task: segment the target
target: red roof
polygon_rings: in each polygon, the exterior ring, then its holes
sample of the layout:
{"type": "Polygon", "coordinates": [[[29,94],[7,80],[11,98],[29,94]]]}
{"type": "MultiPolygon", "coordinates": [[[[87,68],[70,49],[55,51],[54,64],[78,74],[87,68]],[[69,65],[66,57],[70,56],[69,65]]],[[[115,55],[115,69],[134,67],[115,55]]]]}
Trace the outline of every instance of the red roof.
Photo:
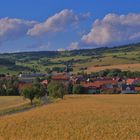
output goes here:
{"type": "Polygon", "coordinates": [[[85,87],[95,87],[99,88],[104,85],[107,84],[117,84],[117,81],[113,80],[98,80],[96,81],[87,83],[85,82],[86,83],[81,82],[81,85],[85,87]]]}
{"type": "Polygon", "coordinates": [[[127,79],[126,83],[130,85],[134,83],[133,82],[136,80],[134,79],[127,79]]]}
{"type": "Polygon", "coordinates": [[[134,78],[136,79],[132,78],[134,79],[127,79],[126,83],[130,85],[136,82],[140,82],[140,78],[134,78]]]}
{"type": "Polygon", "coordinates": [[[99,87],[93,82],[88,83],[84,82],[81,82],[81,85],[86,88],[95,87],[99,87]]]}
{"type": "Polygon", "coordinates": [[[52,76],[52,80],[69,80],[69,77],[66,75],[54,75],[56,76],[52,76]]]}

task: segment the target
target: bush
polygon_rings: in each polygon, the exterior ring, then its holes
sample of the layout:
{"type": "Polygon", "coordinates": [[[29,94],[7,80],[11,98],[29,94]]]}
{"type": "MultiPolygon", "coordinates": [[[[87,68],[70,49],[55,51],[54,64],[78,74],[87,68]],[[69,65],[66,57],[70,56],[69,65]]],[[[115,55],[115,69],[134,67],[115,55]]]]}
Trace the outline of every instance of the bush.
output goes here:
{"type": "Polygon", "coordinates": [[[79,85],[74,85],[73,88],[73,94],[80,94],[84,93],[84,90],[82,86],[78,84],[79,85]]]}

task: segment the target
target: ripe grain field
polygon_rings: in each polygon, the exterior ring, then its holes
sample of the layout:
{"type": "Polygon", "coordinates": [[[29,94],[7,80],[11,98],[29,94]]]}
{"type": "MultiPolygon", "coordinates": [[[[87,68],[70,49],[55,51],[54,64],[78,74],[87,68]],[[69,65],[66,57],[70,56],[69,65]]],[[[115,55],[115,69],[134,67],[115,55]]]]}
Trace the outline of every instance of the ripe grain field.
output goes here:
{"type": "Polygon", "coordinates": [[[114,65],[106,66],[102,66],[94,67],[96,66],[90,67],[86,70],[87,73],[96,72],[107,69],[115,69],[115,68],[127,71],[127,70],[134,71],[139,71],[140,69],[140,63],[135,63],[137,64],[122,64],[114,65]]]}
{"type": "Polygon", "coordinates": [[[51,104],[36,108],[32,110],[26,112],[18,113],[13,115],[0,117],[0,140],[139,140],[140,138],[140,95],[90,95],[88,96],[85,95],[81,96],[67,96],[62,100],[51,104]]]}
{"type": "Polygon", "coordinates": [[[24,97],[16,96],[0,96],[0,112],[7,109],[18,107],[26,104],[30,102],[29,101],[24,99],[22,98],[24,97]]]}

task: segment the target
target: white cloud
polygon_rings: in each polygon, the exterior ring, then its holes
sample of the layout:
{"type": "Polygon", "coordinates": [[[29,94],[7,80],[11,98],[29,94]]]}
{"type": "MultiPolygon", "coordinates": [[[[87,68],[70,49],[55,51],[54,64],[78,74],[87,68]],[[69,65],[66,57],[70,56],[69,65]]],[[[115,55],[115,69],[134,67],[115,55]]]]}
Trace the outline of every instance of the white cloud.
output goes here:
{"type": "Polygon", "coordinates": [[[66,50],[67,49],[62,48],[58,48],[60,49],[57,49],[57,51],[62,52],[66,50]]]}
{"type": "Polygon", "coordinates": [[[112,14],[108,14],[101,20],[96,20],[93,24],[93,26],[90,32],[82,37],[82,41],[87,44],[100,46],[107,45],[118,45],[127,43],[136,42],[140,40],[140,14],[134,14],[122,15],[112,14]]]}
{"type": "Polygon", "coordinates": [[[73,12],[73,10],[64,9],[64,10],[60,11],[62,12],[57,13],[54,15],[50,17],[44,22],[37,24],[31,29],[27,32],[28,35],[33,36],[38,36],[48,33],[52,32],[50,33],[58,32],[64,29],[66,26],[75,25],[80,21],[89,18],[90,14],[88,13],[84,14],[80,14],[78,15],[73,12]]]}
{"type": "Polygon", "coordinates": [[[68,48],[70,49],[68,50],[74,50],[79,48],[79,43],[77,42],[72,42],[68,48]]]}
{"type": "Polygon", "coordinates": [[[4,41],[12,39],[15,39],[20,37],[26,35],[27,32],[29,28],[33,27],[34,23],[35,24],[37,23],[34,21],[29,21],[13,18],[1,18],[0,21],[0,41],[4,41]]]}

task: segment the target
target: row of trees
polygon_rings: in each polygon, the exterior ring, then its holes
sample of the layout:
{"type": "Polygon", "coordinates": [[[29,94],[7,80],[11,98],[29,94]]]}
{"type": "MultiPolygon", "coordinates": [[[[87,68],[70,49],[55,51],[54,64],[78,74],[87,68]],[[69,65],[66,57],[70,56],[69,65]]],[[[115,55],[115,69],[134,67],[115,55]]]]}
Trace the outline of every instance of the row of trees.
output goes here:
{"type": "Polygon", "coordinates": [[[0,80],[0,96],[11,96],[16,95],[14,96],[20,95],[18,87],[18,79],[16,77],[12,77],[11,79],[6,80],[2,79],[4,80],[0,80]]]}
{"type": "Polygon", "coordinates": [[[32,105],[33,103],[34,98],[41,99],[41,97],[45,96],[47,92],[47,88],[43,85],[39,83],[36,83],[34,84],[29,87],[23,88],[21,91],[21,95],[22,95],[26,98],[30,99],[31,103],[32,105]]]}
{"type": "Polygon", "coordinates": [[[26,98],[30,99],[32,105],[32,102],[35,97],[36,98],[40,99],[42,97],[47,93],[47,88],[43,85],[42,85],[38,79],[35,80],[31,86],[20,89],[19,88],[19,82],[17,77],[13,76],[13,77],[8,79],[4,79],[4,78],[0,80],[0,96],[18,96],[22,95],[26,98]]]}
{"type": "Polygon", "coordinates": [[[84,70],[80,72],[76,73],[79,75],[83,75],[83,77],[87,79],[88,78],[104,77],[113,77],[128,78],[135,78],[140,77],[140,72],[138,71],[133,71],[135,72],[129,71],[124,71],[120,69],[116,69],[118,68],[114,69],[110,69],[102,70],[98,72],[93,72],[90,74],[85,73],[84,70]]]}
{"type": "Polygon", "coordinates": [[[73,86],[70,82],[68,83],[70,84],[66,85],[63,83],[51,81],[48,86],[47,88],[49,96],[51,96],[55,98],[62,98],[63,100],[63,96],[67,94],[78,94],[83,93],[84,89],[81,85],[75,85],[73,86]]]}
{"type": "Polygon", "coordinates": [[[128,78],[133,78],[140,77],[140,72],[138,71],[133,72],[131,71],[123,71],[119,69],[105,69],[107,70],[98,71],[100,72],[91,73],[91,75],[89,76],[94,77],[113,77],[128,78]]]}

